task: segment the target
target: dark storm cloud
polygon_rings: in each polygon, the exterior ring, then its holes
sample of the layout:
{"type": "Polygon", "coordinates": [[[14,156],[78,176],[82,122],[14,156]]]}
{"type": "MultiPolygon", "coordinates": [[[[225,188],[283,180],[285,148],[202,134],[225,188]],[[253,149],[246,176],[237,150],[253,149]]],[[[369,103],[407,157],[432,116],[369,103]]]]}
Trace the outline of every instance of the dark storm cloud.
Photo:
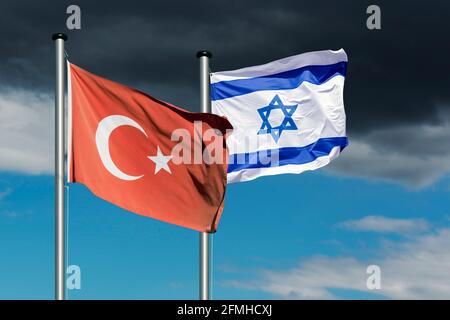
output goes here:
{"type": "Polygon", "coordinates": [[[53,49],[49,34],[62,30],[69,34],[67,49],[72,61],[92,71],[123,83],[136,86],[152,94],[194,109],[197,103],[197,62],[194,56],[197,49],[206,48],[215,53],[211,64],[212,70],[225,70],[263,63],[275,59],[312,50],[345,48],[349,56],[349,66],[345,97],[350,130],[356,133],[378,127],[418,121],[436,121],[437,106],[446,107],[450,101],[449,27],[444,16],[450,17],[450,4],[439,1],[418,2],[378,1],[382,11],[382,30],[370,31],[365,27],[367,1],[280,1],[257,1],[103,1],[78,1],[82,11],[82,31],[69,31],[65,29],[65,9],[72,1],[2,1],[0,68],[2,85],[40,87],[51,91],[53,80],[53,49]]]}
{"type": "Polygon", "coordinates": [[[449,156],[447,131],[450,118],[450,23],[450,3],[442,1],[377,1],[382,13],[382,30],[371,31],[366,28],[366,8],[373,2],[363,1],[265,1],[257,0],[233,1],[78,1],[82,14],[82,31],[68,31],[65,26],[67,6],[75,3],[67,1],[2,0],[0,5],[0,90],[9,86],[8,102],[13,88],[52,95],[54,80],[54,47],[50,37],[53,32],[66,32],[69,36],[66,48],[72,62],[90,71],[108,78],[140,89],[154,96],[192,110],[198,110],[198,62],[194,56],[198,49],[207,49],[213,52],[212,71],[229,70],[254,65],[308,51],[344,48],[350,57],[345,92],[345,103],[350,137],[355,143],[345,152],[350,153],[329,167],[341,173],[366,177],[380,177],[418,185],[430,184],[429,176],[436,179],[450,169],[447,160],[449,156]],[[392,155],[391,161],[383,161],[383,153],[392,155]],[[429,174],[430,165],[436,168],[433,174],[429,174]],[[403,165],[408,159],[412,159],[409,165],[403,165]],[[422,161],[427,154],[432,158],[422,161]],[[369,159],[371,171],[366,168],[369,159]]]}

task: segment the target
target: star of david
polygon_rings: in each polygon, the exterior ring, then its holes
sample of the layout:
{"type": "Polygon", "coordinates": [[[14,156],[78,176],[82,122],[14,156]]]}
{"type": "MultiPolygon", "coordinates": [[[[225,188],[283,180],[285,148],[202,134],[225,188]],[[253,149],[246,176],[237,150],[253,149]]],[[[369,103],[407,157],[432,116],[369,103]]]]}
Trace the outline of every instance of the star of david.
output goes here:
{"type": "Polygon", "coordinates": [[[269,104],[270,105],[257,109],[257,110],[262,120],[262,124],[257,134],[270,134],[277,144],[283,131],[290,130],[296,130],[298,129],[292,117],[293,114],[297,108],[298,104],[294,105],[284,105],[279,96],[275,94],[275,96],[269,104]],[[269,120],[271,110],[279,109],[283,112],[284,118],[280,125],[276,126],[272,126],[269,120]]]}

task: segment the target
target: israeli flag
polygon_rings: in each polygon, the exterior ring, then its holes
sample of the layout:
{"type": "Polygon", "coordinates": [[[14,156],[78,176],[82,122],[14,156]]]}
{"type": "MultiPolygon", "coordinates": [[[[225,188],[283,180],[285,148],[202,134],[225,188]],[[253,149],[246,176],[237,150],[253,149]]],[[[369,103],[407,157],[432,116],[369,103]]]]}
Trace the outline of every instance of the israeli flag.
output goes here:
{"type": "Polygon", "coordinates": [[[349,144],[346,135],[346,118],[343,100],[343,90],[347,64],[347,56],[344,50],[334,51],[329,50],[306,53],[271,62],[263,65],[231,71],[211,73],[211,90],[212,112],[228,118],[234,129],[227,139],[227,143],[230,155],[228,169],[228,183],[248,181],[261,176],[288,173],[299,173],[309,170],[315,170],[328,164],[349,144]]]}

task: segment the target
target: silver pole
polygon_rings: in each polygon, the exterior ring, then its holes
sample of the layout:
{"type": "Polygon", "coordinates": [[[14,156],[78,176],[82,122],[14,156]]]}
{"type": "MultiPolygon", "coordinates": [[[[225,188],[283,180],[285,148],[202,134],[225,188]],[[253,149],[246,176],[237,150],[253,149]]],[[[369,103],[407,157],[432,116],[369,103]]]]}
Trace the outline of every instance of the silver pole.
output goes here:
{"type": "MultiPolygon", "coordinates": [[[[212,235],[210,233],[200,232],[199,243],[199,253],[200,257],[199,262],[200,266],[199,271],[199,300],[210,300],[211,297],[210,292],[211,285],[210,278],[211,273],[210,266],[210,256],[211,252],[210,243],[212,235]]],[[[207,51],[197,51],[197,57],[200,61],[200,98],[201,112],[207,113],[211,113],[210,89],[209,66],[209,60],[213,55],[207,51]]]]}
{"type": "Polygon", "coordinates": [[[210,285],[211,287],[210,278],[210,239],[211,235],[206,232],[199,232],[200,248],[200,269],[199,274],[200,272],[199,289],[199,300],[210,300],[210,285]]]}
{"type": "Polygon", "coordinates": [[[55,300],[65,300],[65,239],[64,202],[64,113],[65,108],[64,103],[64,83],[65,79],[64,70],[65,65],[64,56],[64,45],[67,38],[66,34],[59,33],[53,35],[51,39],[55,41],[56,49],[56,77],[55,100],[55,300]]]}

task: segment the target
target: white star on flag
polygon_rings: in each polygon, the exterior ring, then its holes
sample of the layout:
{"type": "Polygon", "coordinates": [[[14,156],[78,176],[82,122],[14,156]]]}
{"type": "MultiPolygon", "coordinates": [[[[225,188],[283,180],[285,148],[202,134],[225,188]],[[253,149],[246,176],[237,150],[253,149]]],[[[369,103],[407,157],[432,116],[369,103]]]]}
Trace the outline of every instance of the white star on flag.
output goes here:
{"type": "Polygon", "coordinates": [[[153,173],[157,174],[161,169],[163,169],[169,173],[171,174],[171,171],[169,166],[168,163],[171,159],[172,157],[171,155],[167,156],[163,155],[159,147],[158,145],[157,150],[157,155],[155,156],[149,156],[147,157],[155,163],[155,172],[153,173]]]}

